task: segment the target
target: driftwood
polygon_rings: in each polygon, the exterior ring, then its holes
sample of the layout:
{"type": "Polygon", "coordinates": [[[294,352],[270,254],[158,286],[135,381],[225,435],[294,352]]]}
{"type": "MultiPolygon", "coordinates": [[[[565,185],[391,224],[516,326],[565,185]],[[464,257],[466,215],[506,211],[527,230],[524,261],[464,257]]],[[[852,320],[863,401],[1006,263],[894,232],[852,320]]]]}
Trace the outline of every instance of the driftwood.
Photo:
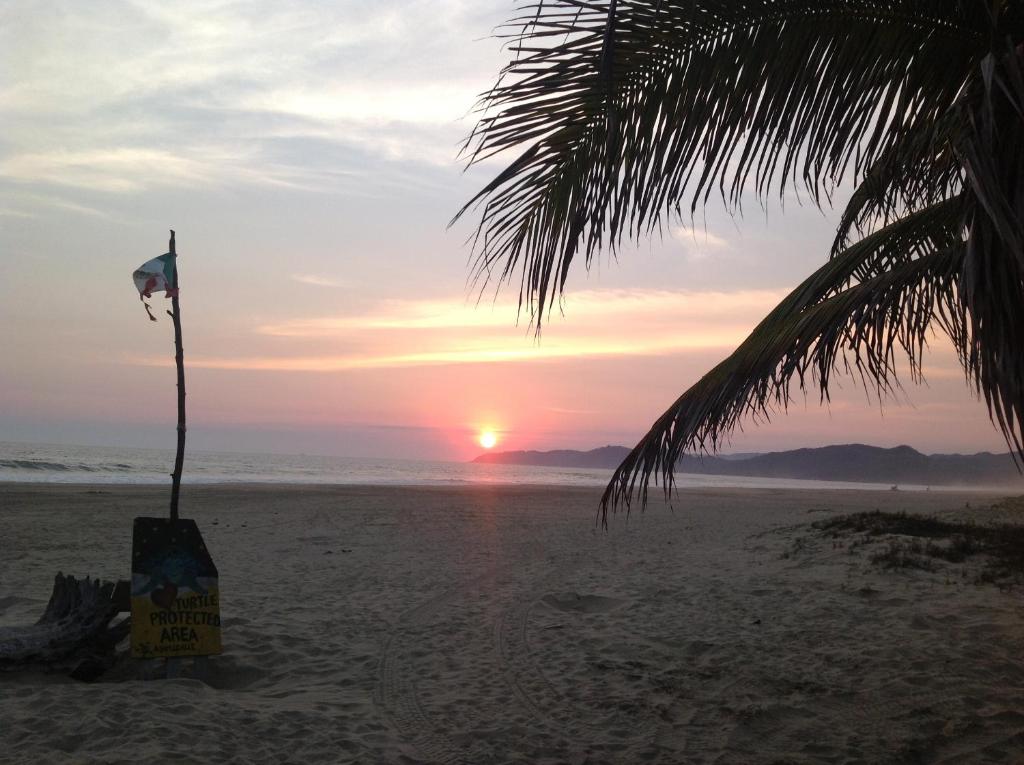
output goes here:
{"type": "Polygon", "coordinates": [[[71,676],[85,680],[94,679],[113,663],[116,645],[129,634],[130,618],[111,625],[117,614],[128,610],[128,582],[103,582],[87,577],[83,580],[57,573],[49,602],[41,618],[33,625],[0,628],[0,669],[39,665],[70,671],[71,676]]]}

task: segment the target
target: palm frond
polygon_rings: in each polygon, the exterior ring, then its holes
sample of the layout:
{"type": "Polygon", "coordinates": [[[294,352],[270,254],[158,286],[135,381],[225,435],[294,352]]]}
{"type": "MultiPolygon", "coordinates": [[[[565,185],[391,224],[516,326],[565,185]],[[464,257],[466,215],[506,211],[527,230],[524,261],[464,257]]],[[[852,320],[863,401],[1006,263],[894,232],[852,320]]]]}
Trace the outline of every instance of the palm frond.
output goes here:
{"type": "Polygon", "coordinates": [[[913,379],[920,379],[922,354],[929,333],[938,326],[961,349],[969,348],[970,337],[965,312],[955,289],[967,248],[953,236],[957,200],[949,200],[898,221],[855,244],[831,260],[797,288],[765,318],[737,350],[689,389],[661,416],[615,472],[602,499],[602,518],[621,504],[628,508],[636,492],[645,505],[650,478],[657,480],[669,492],[675,467],[684,454],[716,451],[744,417],[769,419],[776,410],[787,408],[793,383],[804,391],[813,384],[820,388],[822,400],[828,401],[830,380],[836,371],[854,373],[882,397],[898,387],[897,352],[906,359],[913,379]]]}
{"type": "Polygon", "coordinates": [[[832,248],[833,256],[845,250],[856,238],[887,225],[901,216],[947,199],[957,194],[963,185],[963,169],[954,148],[967,128],[959,110],[953,109],[940,117],[926,130],[904,136],[879,157],[865,172],[842,212],[832,248]]]}
{"type": "MultiPolygon", "coordinates": [[[[674,469],[685,452],[715,450],[743,416],[765,417],[787,404],[793,381],[803,390],[817,384],[826,400],[832,371],[852,369],[883,395],[897,385],[894,349],[902,350],[914,379],[920,374],[921,353],[927,334],[937,326],[950,337],[964,367],[966,378],[985,399],[990,415],[1018,459],[1024,456],[1024,319],[1024,134],[1019,128],[1024,119],[1024,51],[1008,45],[985,59],[980,77],[972,81],[955,108],[956,129],[948,131],[942,157],[925,173],[935,185],[930,192],[924,185],[904,196],[894,221],[838,253],[764,320],[737,351],[689,390],[659,419],[614,475],[602,501],[603,512],[629,502],[640,482],[643,501],[652,476],[669,489],[674,469]],[[960,190],[954,197],[941,184],[955,172],[960,190]],[[929,198],[930,193],[943,199],[908,215],[907,209],[929,198]]],[[[863,191],[862,210],[887,205],[884,196],[905,194],[908,187],[900,185],[898,162],[888,167],[880,161],[877,189],[863,191]]],[[[904,151],[903,162],[915,154],[904,151]]]]}
{"type": "MultiPolygon", "coordinates": [[[[866,169],[843,212],[833,246],[833,254],[849,245],[854,233],[862,235],[876,226],[884,226],[898,216],[954,195],[961,189],[972,166],[989,165],[988,169],[981,169],[980,177],[992,177],[992,163],[1000,164],[1003,151],[994,139],[1019,134],[1019,124],[1020,74],[1019,44],[1024,8],[1018,3],[1005,3],[999,15],[993,17],[990,49],[966,83],[955,104],[930,124],[922,124],[918,130],[902,135],[866,169]],[[993,123],[995,99],[1017,115],[997,129],[993,123]],[[990,120],[983,137],[978,134],[978,117],[990,120]]],[[[992,199],[1002,199],[1005,187],[988,196],[992,199]]],[[[1017,238],[1012,222],[1003,232],[1017,238]]],[[[973,194],[985,196],[982,189],[975,188],[973,194]]],[[[976,171],[972,184],[979,178],[976,171]]]]}
{"type": "Polygon", "coordinates": [[[833,3],[767,0],[739,3],[728,0],[544,0],[527,8],[525,28],[511,47],[518,56],[483,100],[486,113],[466,145],[471,163],[524,146],[527,150],[455,215],[482,206],[475,244],[475,279],[509,281],[519,275],[521,304],[538,325],[565,284],[571,261],[582,250],[587,266],[603,246],[615,250],[624,236],[637,237],[660,225],[666,215],[695,209],[717,192],[729,206],[738,206],[746,189],[763,198],[798,182],[820,203],[848,171],[859,175],[911,135],[919,134],[948,111],[988,49],[993,26],[981,0],[843,0],[833,3]]]}
{"type": "Polygon", "coordinates": [[[960,281],[960,289],[971,320],[971,345],[962,360],[976,388],[983,394],[990,415],[1020,459],[1024,460],[1024,283],[1024,130],[1024,49],[1006,42],[983,63],[982,76],[972,83],[972,94],[962,104],[966,129],[955,149],[963,166],[966,207],[967,252],[960,281]]]}
{"type": "Polygon", "coordinates": [[[923,345],[936,328],[950,335],[969,381],[987,402],[990,415],[1011,446],[1024,458],[1024,211],[1024,4],[1016,0],[749,0],[541,0],[527,7],[511,48],[517,57],[482,101],[485,114],[465,145],[470,164],[516,149],[520,155],[455,215],[480,210],[474,241],[474,276],[478,283],[519,281],[519,300],[538,328],[565,286],[571,264],[581,252],[587,268],[597,253],[658,229],[668,217],[690,214],[716,194],[733,211],[751,191],[761,202],[790,188],[806,191],[817,205],[829,200],[840,182],[852,175],[857,186],[839,225],[831,260],[789,295],[737,350],[675,401],[617,470],[602,500],[603,513],[646,493],[652,476],[669,489],[676,464],[685,453],[715,450],[744,417],[766,418],[789,404],[791,387],[819,387],[825,401],[835,372],[852,372],[882,397],[898,386],[897,357],[906,358],[912,380],[920,379],[923,345]]]}

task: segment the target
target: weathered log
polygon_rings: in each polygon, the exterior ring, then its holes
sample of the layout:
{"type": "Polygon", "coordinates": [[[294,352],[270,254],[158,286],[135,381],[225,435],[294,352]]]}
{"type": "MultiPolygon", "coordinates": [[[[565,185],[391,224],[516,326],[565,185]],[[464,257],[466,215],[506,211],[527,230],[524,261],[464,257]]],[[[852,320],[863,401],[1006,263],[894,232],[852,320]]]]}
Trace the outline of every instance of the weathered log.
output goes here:
{"type": "Polygon", "coordinates": [[[113,661],[115,647],[130,631],[130,618],[111,625],[116,616],[127,609],[128,582],[116,583],[90,579],[78,580],[74,576],[57,573],[52,594],[41,618],[34,625],[0,627],[0,669],[38,665],[67,670],[83,679],[92,679],[113,661]]]}

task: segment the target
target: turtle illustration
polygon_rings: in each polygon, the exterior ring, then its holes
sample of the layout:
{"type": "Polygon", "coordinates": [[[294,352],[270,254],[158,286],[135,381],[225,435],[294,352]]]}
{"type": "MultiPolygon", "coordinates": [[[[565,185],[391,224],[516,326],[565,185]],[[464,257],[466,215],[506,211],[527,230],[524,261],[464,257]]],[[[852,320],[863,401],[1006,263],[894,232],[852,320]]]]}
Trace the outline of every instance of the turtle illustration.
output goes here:
{"type": "MultiPolygon", "coordinates": [[[[193,556],[185,552],[175,550],[168,553],[162,557],[155,559],[149,569],[149,580],[134,590],[133,595],[140,596],[155,592],[159,586],[165,590],[173,587],[173,595],[177,594],[179,588],[186,588],[203,596],[208,592],[198,581],[198,577],[205,574],[205,566],[193,556]]],[[[155,596],[153,601],[160,603],[155,596]]]]}

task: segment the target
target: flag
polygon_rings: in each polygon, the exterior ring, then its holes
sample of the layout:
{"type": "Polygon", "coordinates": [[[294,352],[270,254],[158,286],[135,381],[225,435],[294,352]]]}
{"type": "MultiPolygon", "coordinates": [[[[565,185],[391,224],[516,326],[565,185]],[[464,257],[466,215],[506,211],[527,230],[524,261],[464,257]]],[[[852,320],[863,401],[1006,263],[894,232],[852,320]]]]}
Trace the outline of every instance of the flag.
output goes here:
{"type": "Polygon", "coordinates": [[[133,278],[136,288],[151,320],[156,321],[145,299],[152,297],[153,292],[165,291],[165,297],[176,297],[179,291],[174,287],[175,281],[176,258],[174,254],[167,253],[156,258],[151,259],[134,271],[133,278]]]}

